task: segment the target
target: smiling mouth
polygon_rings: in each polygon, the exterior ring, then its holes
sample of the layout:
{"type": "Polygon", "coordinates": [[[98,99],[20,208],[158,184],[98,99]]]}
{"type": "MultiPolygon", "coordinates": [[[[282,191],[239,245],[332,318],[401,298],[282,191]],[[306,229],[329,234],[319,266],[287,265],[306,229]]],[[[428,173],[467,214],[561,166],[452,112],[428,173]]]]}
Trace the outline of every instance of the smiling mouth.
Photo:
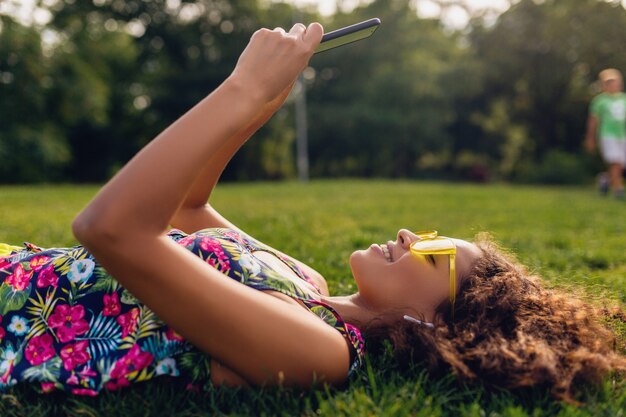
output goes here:
{"type": "Polygon", "coordinates": [[[381,244],[380,246],[382,250],[384,255],[388,262],[392,262],[393,261],[392,258],[389,248],[386,244],[381,244]]]}

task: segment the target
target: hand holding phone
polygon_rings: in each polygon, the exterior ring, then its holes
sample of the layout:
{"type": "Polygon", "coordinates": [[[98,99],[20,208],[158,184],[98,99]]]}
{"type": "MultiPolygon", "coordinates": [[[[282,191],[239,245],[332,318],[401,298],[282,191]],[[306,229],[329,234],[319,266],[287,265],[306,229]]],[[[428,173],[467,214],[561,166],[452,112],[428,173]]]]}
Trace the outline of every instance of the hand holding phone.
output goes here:
{"type": "Polygon", "coordinates": [[[381,23],[380,19],[374,18],[324,34],[320,43],[314,53],[318,53],[367,38],[373,34],[381,23]]]}

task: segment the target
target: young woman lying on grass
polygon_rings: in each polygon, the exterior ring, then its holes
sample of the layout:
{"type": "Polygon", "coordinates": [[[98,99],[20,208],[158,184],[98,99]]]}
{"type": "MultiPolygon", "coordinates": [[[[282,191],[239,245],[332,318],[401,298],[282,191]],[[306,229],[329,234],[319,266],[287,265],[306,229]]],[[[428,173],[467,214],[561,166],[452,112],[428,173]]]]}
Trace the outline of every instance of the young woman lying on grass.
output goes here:
{"type": "Polygon", "coordinates": [[[0,379],[3,389],[21,382],[35,382],[45,391],[66,390],[76,394],[95,395],[103,389],[114,390],[167,374],[192,387],[208,389],[215,385],[272,385],[310,387],[322,382],[341,386],[361,363],[364,353],[362,334],[373,352],[390,339],[401,364],[422,360],[432,372],[452,372],[462,380],[481,380],[484,384],[511,388],[544,385],[559,399],[573,400],[575,383],[600,378],[611,370],[626,370],[626,359],[614,351],[614,338],[592,307],[555,291],[544,289],[539,280],[486,240],[473,243],[425,232],[398,231],[395,240],[352,253],[349,263],[359,292],[348,296],[330,296],[324,277],[308,266],[252,238],[225,219],[206,203],[225,165],[245,141],[281,107],[300,71],[306,66],[324,31],[316,22],[307,27],[298,23],[287,33],[281,29],[256,31],[229,79],[156,138],[126,165],[73,221],[73,232],[82,246],[63,249],[43,249],[27,244],[25,248],[9,247],[0,258],[0,379]]]}

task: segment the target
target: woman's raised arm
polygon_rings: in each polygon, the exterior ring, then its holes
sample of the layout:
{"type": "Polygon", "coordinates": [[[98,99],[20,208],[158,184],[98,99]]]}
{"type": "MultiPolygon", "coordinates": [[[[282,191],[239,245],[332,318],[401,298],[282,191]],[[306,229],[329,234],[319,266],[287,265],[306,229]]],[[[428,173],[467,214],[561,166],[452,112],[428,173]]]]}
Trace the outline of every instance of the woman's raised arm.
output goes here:
{"type": "Polygon", "coordinates": [[[120,283],[191,342],[253,383],[276,382],[306,386],[320,379],[338,383],[346,378],[349,360],[349,349],[341,334],[302,308],[254,290],[228,278],[164,236],[169,222],[183,203],[199,173],[210,159],[224,147],[225,143],[258,115],[263,107],[274,100],[291,85],[307,63],[321,38],[323,30],[319,24],[295,25],[290,32],[263,29],[255,33],[228,80],[162,133],[127,164],[74,220],[73,229],[77,238],[120,283]],[[168,166],[175,166],[176,170],[163,170],[168,166]]]}
{"type": "Polygon", "coordinates": [[[185,200],[200,172],[204,170],[207,162],[226,149],[229,139],[238,135],[254,120],[260,116],[264,108],[276,100],[290,86],[307,63],[312,51],[311,45],[319,43],[319,39],[313,39],[323,30],[316,24],[306,32],[303,25],[296,25],[302,36],[278,30],[261,29],[253,35],[249,45],[242,54],[233,73],[223,84],[160,134],[131,160],[98,194],[85,210],[77,218],[77,226],[88,224],[88,230],[93,231],[98,224],[108,226],[102,232],[110,235],[116,231],[126,234],[136,229],[139,234],[151,229],[159,233],[166,229],[174,214],[185,200]],[[164,171],[163,167],[173,166],[177,169],[164,171]]]}

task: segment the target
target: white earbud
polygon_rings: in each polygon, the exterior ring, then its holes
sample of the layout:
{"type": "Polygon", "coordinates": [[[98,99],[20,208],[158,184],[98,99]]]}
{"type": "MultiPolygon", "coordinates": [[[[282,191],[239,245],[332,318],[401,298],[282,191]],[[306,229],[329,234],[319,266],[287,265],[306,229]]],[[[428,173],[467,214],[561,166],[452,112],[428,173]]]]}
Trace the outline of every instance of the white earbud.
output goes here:
{"type": "Polygon", "coordinates": [[[434,328],[435,327],[433,323],[429,322],[425,322],[417,319],[408,315],[404,315],[403,318],[408,321],[414,323],[425,326],[430,328],[434,328]]]}

